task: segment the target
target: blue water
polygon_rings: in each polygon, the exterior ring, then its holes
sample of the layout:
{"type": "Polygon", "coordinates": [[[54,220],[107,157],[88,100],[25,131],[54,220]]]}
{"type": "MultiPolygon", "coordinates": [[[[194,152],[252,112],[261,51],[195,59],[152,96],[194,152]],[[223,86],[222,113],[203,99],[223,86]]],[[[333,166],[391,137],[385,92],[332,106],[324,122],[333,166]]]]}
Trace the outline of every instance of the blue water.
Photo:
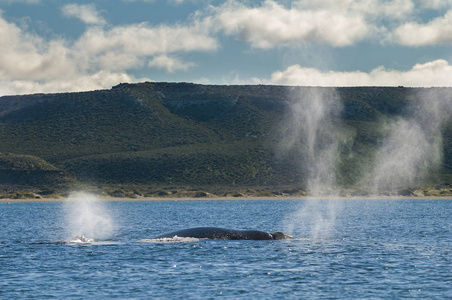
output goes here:
{"type": "Polygon", "coordinates": [[[190,298],[265,299],[285,298],[300,299],[340,299],[363,298],[386,299],[395,298],[452,299],[452,200],[360,200],[312,201],[216,201],[144,202],[104,202],[101,211],[113,221],[107,235],[91,243],[74,243],[69,235],[76,231],[65,203],[0,203],[0,299],[32,298],[37,299],[112,299],[185,299],[190,298]],[[240,229],[255,229],[267,231],[285,231],[298,239],[282,241],[200,241],[164,243],[146,240],[162,233],[195,226],[213,226],[240,229]],[[326,219],[314,230],[317,215],[326,219]]]}

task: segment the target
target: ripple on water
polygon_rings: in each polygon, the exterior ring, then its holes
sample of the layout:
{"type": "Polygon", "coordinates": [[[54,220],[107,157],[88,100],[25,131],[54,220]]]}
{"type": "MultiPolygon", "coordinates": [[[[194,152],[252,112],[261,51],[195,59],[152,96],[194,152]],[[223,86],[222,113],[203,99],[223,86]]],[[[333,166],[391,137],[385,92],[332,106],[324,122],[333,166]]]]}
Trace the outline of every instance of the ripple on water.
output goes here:
{"type": "MultiPolygon", "coordinates": [[[[0,298],[11,299],[28,297],[38,299],[59,298],[79,299],[84,298],[170,298],[175,299],[220,297],[272,299],[279,298],[330,298],[339,299],[362,298],[408,298],[445,299],[451,295],[452,244],[450,220],[452,201],[434,201],[427,205],[409,201],[381,202],[344,202],[333,233],[329,238],[314,239],[296,226],[293,233],[298,239],[279,241],[245,241],[211,240],[155,241],[147,238],[184,227],[215,226],[243,229],[247,228],[271,231],[285,227],[281,220],[303,203],[278,201],[256,202],[237,201],[216,203],[212,202],[184,202],[182,206],[164,202],[114,202],[105,204],[116,225],[110,236],[87,242],[59,243],[53,241],[69,241],[76,236],[67,235],[64,219],[59,217],[64,210],[61,203],[11,204],[15,208],[2,211],[0,238],[0,298]],[[25,224],[18,221],[25,214],[28,220],[25,224]]],[[[87,234],[85,239],[94,239],[87,234]]]]}

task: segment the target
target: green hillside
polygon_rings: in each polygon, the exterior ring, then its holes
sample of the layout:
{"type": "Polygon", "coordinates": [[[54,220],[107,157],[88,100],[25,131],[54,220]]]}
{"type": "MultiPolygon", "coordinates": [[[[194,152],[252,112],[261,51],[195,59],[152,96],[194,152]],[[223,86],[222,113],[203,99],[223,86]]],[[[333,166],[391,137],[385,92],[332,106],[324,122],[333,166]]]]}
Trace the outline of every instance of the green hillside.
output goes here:
{"type": "MultiPolygon", "coordinates": [[[[65,192],[77,182],[68,173],[61,170],[41,159],[37,157],[29,155],[0,154],[0,185],[9,197],[21,197],[20,194],[11,194],[12,191],[29,190],[36,191],[45,196],[51,195],[58,193],[65,192]]],[[[38,198],[36,194],[29,193],[27,197],[38,198]]]]}
{"type": "MultiPolygon", "coordinates": [[[[33,156],[66,176],[71,176],[81,183],[105,186],[136,186],[157,188],[200,187],[208,189],[241,189],[245,188],[266,189],[305,189],[306,172],[297,150],[281,154],[280,147],[282,139],[287,133],[287,120],[290,115],[290,107],[297,97],[313,91],[332,92],[331,88],[293,87],[256,85],[252,86],[216,86],[185,83],[142,83],[138,84],[122,84],[107,90],[78,93],[46,94],[0,97],[0,153],[11,153],[18,157],[33,156]]],[[[385,135],[382,124],[407,112],[405,108],[421,94],[422,89],[400,88],[358,87],[354,88],[338,88],[333,91],[344,104],[343,112],[337,122],[351,141],[340,147],[339,182],[343,187],[360,188],[355,185],[363,175],[377,146],[385,135]]],[[[433,183],[450,183],[452,171],[452,129],[450,119],[443,131],[443,144],[444,162],[430,177],[433,183]]],[[[0,186],[11,184],[13,177],[2,171],[0,186]]],[[[299,149],[303,149],[303,141],[299,141],[299,149]]]]}

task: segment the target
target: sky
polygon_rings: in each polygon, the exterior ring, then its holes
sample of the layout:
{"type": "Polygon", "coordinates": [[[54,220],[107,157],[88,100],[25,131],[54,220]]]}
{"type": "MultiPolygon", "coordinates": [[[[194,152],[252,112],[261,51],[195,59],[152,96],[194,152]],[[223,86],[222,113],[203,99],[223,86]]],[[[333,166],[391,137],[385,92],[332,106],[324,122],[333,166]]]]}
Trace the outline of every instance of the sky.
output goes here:
{"type": "Polygon", "coordinates": [[[204,0],[107,0],[77,1],[46,0],[0,0],[0,95],[65,92],[106,89],[123,82],[163,81],[168,82],[191,82],[205,84],[265,84],[315,86],[410,86],[415,87],[452,86],[452,0],[274,0],[258,1],[234,0],[226,1],[204,0]]]}

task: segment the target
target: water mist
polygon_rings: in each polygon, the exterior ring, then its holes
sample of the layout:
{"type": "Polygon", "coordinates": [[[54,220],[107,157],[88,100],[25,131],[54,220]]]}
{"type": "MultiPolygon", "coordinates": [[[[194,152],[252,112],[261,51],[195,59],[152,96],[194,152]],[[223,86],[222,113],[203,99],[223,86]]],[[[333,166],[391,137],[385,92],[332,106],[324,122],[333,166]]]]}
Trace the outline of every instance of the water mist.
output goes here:
{"type": "Polygon", "coordinates": [[[306,183],[309,199],[302,208],[287,219],[286,230],[291,233],[296,229],[300,229],[304,232],[310,232],[311,237],[315,239],[323,239],[329,237],[334,226],[336,214],[340,208],[337,200],[317,200],[322,196],[337,196],[336,173],[336,166],[339,154],[339,147],[342,140],[341,125],[339,119],[343,109],[341,99],[333,88],[306,88],[292,96],[291,109],[291,115],[285,127],[289,129],[281,145],[283,152],[295,152],[299,163],[298,167],[302,168],[306,183]]]}
{"type": "Polygon", "coordinates": [[[392,122],[389,127],[388,134],[376,154],[372,170],[362,184],[368,186],[369,190],[375,194],[382,193],[395,193],[397,189],[411,187],[420,185],[431,170],[440,166],[442,159],[442,143],[441,130],[452,114],[452,98],[447,90],[429,89],[418,93],[416,98],[406,110],[405,114],[392,122]]]}
{"type": "Polygon", "coordinates": [[[71,194],[65,202],[65,214],[67,225],[67,231],[70,237],[71,238],[81,242],[93,240],[100,240],[109,237],[113,232],[114,226],[111,214],[102,201],[94,195],[84,192],[77,192],[71,194]]]}

